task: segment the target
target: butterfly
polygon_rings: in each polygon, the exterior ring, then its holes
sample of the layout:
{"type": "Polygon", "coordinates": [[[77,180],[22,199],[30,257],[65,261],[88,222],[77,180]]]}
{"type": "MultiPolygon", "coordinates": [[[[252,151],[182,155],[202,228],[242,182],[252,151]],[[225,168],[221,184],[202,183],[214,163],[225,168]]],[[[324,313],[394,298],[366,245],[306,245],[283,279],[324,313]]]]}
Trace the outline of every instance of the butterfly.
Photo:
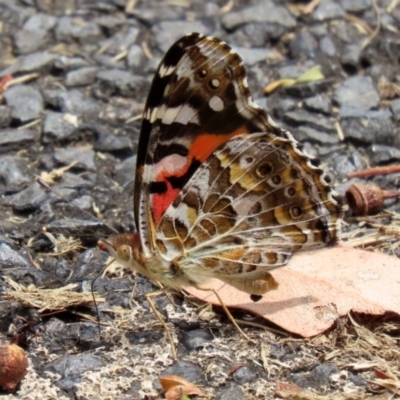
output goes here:
{"type": "Polygon", "coordinates": [[[216,38],[192,33],[181,38],[167,51],[157,70],[146,102],[139,141],[134,192],[134,211],[137,233],[114,235],[103,243],[111,255],[120,263],[168,287],[177,288],[188,286],[200,287],[212,278],[217,278],[241,291],[254,295],[261,295],[277,287],[269,271],[286,265],[293,253],[335,243],[339,238],[342,210],[340,198],[333,190],[317,159],[304,154],[300,143],[287,131],[279,127],[266,112],[251,100],[243,61],[226,43],[216,38]]]}

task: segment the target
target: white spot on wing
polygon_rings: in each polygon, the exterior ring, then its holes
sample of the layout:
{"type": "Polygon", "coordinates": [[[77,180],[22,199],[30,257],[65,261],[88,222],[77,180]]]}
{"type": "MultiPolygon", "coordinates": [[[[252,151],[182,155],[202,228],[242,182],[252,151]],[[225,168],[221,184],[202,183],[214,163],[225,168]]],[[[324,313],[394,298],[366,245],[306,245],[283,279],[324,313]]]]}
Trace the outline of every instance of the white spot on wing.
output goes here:
{"type": "Polygon", "coordinates": [[[208,104],[210,108],[214,111],[219,112],[223,110],[224,108],[224,104],[222,99],[218,96],[214,96],[209,100],[208,104]]]}
{"type": "Polygon", "coordinates": [[[159,68],[159,76],[162,78],[169,75],[174,71],[175,67],[176,66],[169,66],[167,67],[163,64],[161,64],[159,68]]]}
{"type": "Polygon", "coordinates": [[[164,124],[169,125],[175,122],[185,125],[189,123],[200,124],[197,114],[196,110],[194,110],[191,106],[187,104],[182,104],[184,105],[178,107],[172,108],[165,107],[164,111],[159,116],[164,124]]]}

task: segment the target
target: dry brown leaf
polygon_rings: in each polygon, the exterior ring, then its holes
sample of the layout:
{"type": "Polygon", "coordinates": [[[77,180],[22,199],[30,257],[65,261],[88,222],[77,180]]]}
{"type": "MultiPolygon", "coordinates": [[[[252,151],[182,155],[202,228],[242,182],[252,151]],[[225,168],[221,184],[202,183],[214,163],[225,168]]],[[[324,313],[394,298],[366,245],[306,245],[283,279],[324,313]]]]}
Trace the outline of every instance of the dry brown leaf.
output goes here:
{"type": "Polygon", "coordinates": [[[179,376],[173,375],[168,375],[159,378],[160,383],[165,391],[165,396],[166,400],[180,400],[182,397],[182,395],[195,395],[201,397],[208,397],[199,387],[183,378],[179,376]]]}
{"type": "MultiPolygon", "coordinates": [[[[207,286],[217,290],[226,306],[243,309],[263,317],[290,332],[306,337],[314,336],[331,327],[340,316],[346,315],[351,311],[376,316],[382,316],[388,313],[400,314],[400,281],[397,277],[400,273],[400,260],[383,254],[359,250],[342,244],[337,246],[309,252],[301,252],[293,256],[288,267],[272,272],[279,285],[278,289],[265,294],[259,302],[253,302],[249,295],[217,280],[211,281],[207,286]]],[[[188,292],[200,299],[218,305],[218,301],[212,292],[199,291],[193,288],[186,288],[188,292]]]]}

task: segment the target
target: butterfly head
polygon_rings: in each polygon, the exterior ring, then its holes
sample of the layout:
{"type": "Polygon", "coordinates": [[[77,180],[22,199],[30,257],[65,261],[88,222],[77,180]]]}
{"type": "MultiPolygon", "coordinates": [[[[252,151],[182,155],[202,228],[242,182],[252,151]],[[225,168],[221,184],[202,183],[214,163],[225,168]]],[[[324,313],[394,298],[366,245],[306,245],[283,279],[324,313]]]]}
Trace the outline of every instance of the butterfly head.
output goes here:
{"type": "Polygon", "coordinates": [[[140,257],[140,242],[137,233],[132,234],[120,234],[112,236],[106,240],[102,239],[98,242],[98,246],[101,250],[106,251],[116,260],[121,264],[125,266],[131,267],[140,257]]]}

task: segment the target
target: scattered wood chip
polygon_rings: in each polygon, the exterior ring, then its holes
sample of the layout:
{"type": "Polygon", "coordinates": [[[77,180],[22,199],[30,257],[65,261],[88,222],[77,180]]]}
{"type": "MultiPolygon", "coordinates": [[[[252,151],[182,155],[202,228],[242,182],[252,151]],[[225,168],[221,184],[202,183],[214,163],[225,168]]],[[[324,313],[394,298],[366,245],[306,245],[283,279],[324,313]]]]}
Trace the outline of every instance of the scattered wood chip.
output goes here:
{"type": "Polygon", "coordinates": [[[50,173],[43,171],[40,176],[40,178],[48,184],[50,185],[55,183],[55,181],[62,177],[64,173],[73,167],[77,164],[77,161],[74,161],[74,162],[64,167],[52,170],[50,173]]]}

